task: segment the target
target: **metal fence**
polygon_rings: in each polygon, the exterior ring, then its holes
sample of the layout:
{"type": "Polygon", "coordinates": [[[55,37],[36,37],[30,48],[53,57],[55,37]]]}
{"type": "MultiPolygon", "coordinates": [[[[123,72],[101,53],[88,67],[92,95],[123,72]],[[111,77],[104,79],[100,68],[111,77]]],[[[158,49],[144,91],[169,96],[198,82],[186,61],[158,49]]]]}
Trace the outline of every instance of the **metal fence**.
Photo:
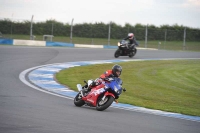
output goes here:
{"type": "Polygon", "coordinates": [[[139,47],[147,48],[151,48],[171,50],[183,50],[200,51],[200,29],[188,30],[184,28],[180,30],[174,29],[166,29],[152,28],[147,26],[145,27],[138,27],[114,28],[115,25],[111,23],[107,24],[107,26],[99,24],[94,26],[96,27],[91,26],[86,28],[84,25],[79,25],[79,27],[73,25],[73,20],[69,25],[69,23],[62,27],[57,24],[52,23],[48,23],[48,25],[36,25],[39,27],[35,27],[34,22],[32,17],[31,21],[27,21],[23,20],[27,25],[22,27],[18,20],[13,20],[6,24],[0,26],[0,38],[24,39],[25,40],[41,40],[50,41],[65,42],[69,42],[79,44],[103,45],[117,45],[117,42],[126,37],[128,32],[134,32],[136,39],[139,43],[139,47]],[[43,35],[34,29],[38,29],[43,28],[43,35]],[[61,28],[66,29],[60,33],[59,32],[61,28]],[[22,28],[27,30],[20,31],[22,28]],[[101,32],[98,32],[98,29],[101,29],[101,32]],[[48,38],[49,35],[52,38],[48,38]],[[85,37],[86,35],[87,33],[87,37],[85,37]]]}

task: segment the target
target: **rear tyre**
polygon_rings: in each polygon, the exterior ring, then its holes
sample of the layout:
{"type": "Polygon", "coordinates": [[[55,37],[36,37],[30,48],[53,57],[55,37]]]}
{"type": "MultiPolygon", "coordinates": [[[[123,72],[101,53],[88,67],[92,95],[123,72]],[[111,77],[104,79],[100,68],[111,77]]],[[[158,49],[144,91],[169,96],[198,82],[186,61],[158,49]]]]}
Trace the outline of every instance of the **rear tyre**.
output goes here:
{"type": "Polygon", "coordinates": [[[82,98],[81,93],[79,92],[74,99],[74,104],[79,107],[83,106],[85,103],[81,98],[82,98]]]}
{"type": "Polygon", "coordinates": [[[114,99],[114,97],[108,95],[108,97],[107,95],[103,101],[100,97],[97,102],[96,110],[101,111],[105,110],[106,109],[113,103],[114,99]]]}
{"type": "Polygon", "coordinates": [[[133,52],[132,52],[128,55],[131,59],[134,55],[133,52]]]}
{"type": "Polygon", "coordinates": [[[129,55],[130,59],[131,57],[132,59],[133,55],[134,57],[137,52],[137,49],[136,48],[134,49],[133,50],[129,55]]]}

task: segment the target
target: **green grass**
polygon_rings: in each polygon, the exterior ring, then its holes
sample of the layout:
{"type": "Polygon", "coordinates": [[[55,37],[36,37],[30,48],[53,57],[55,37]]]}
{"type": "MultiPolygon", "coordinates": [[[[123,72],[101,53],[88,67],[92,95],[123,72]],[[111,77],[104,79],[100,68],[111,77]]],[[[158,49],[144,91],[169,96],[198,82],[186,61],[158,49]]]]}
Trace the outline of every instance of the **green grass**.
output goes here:
{"type": "MultiPolygon", "coordinates": [[[[147,48],[165,49],[166,50],[183,50],[196,51],[200,51],[200,42],[198,42],[186,41],[186,45],[187,46],[183,47],[183,41],[166,41],[166,42],[163,40],[158,40],[156,41],[148,41],[147,44],[147,48]],[[161,42],[161,44],[158,43],[161,42]]],[[[89,38],[73,37],[72,43],[79,44],[85,44],[102,45],[107,45],[108,43],[108,38],[89,38]]],[[[4,37],[16,39],[30,40],[30,36],[28,35],[18,35],[12,34],[14,35],[4,35],[4,37]]],[[[54,42],[71,42],[70,39],[70,37],[66,36],[54,36],[53,39],[54,42]]],[[[112,45],[117,46],[117,42],[121,40],[119,39],[110,39],[110,45],[112,45]]],[[[139,47],[145,47],[145,40],[138,40],[140,44],[139,47]]],[[[36,36],[35,40],[43,40],[43,35],[34,35],[36,36]]]]}
{"type": "MultiPolygon", "coordinates": [[[[119,101],[120,102],[148,108],[180,113],[189,115],[200,116],[200,60],[173,60],[169,61],[151,61],[129,62],[123,62],[119,63],[123,68],[122,76],[121,77],[123,81],[123,86],[128,90],[120,96],[119,101]]],[[[109,64],[93,65],[77,67],[72,68],[63,70],[56,74],[56,78],[60,83],[65,85],[69,87],[73,90],[77,91],[76,84],[79,83],[84,84],[82,80],[94,79],[100,76],[105,70],[110,69],[114,64],[110,62],[109,64]]]]}

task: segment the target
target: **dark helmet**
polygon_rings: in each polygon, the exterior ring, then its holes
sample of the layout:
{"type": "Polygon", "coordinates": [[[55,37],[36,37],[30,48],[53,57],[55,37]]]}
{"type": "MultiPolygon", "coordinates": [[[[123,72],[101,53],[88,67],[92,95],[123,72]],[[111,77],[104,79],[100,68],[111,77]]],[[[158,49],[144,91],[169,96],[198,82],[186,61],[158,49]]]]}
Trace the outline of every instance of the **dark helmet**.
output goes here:
{"type": "Polygon", "coordinates": [[[112,68],[112,72],[114,76],[119,77],[120,76],[122,71],[122,67],[121,66],[116,64],[116,66],[115,64],[112,68]],[[115,73],[117,72],[121,72],[119,74],[115,73]]]}

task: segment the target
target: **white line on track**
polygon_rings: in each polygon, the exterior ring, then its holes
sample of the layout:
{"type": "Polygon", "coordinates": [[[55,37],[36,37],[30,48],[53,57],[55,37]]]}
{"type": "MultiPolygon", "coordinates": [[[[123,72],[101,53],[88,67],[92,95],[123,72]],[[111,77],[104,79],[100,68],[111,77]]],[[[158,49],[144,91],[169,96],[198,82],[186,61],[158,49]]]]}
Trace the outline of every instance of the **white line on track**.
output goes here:
{"type": "MultiPolygon", "coordinates": [[[[98,60],[92,61],[84,61],[76,62],[58,63],[45,65],[33,67],[23,71],[23,72],[20,73],[19,77],[22,82],[30,87],[43,92],[53,95],[73,100],[74,98],[70,96],[62,95],[61,96],[60,92],[66,93],[65,92],[71,93],[69,92],[74,92],[74,91],[67,88],[60,87],[60,88],[48,88],[36,87],[38,86],[31,84],[34,83],[40,83],[41,81],[42,85],[50,84],[53,85],[58,85],[60,84],[53,80],[53,81],[44,80],[40,79],[40,81],[34,80],[36,81],[30,81],[33,83],[28,82],[25,75],[30,74],[31,71],[37,70],[45,72],[58,72],[63,69],[79,66],[84,65],[98,64],[111,63],[121,62],[134,61],[156,60],[177,60],[196,59],[200,59],[200,58],[167,58],[163,59],[159,58],[161,59],[145,59],[125,60],[102,60],[96,61],[98,60]],[[63,67],[61,68],[57,68],[55,67],[63,67]],[[42,83],[42,81],[46,81],[44,82],[42,83]]],[[[200,117],[184,115],[176,113],[166,112],[158,110],[149,109],[141,107],[134,106],[125,104],[117,104],[113,103],[111,107],[116,108],[132,111],[140,112],[145,113],[163,116],[176,118],[193,121],[200,122],[200,117]]],[[[34,77],[50,78],[54,76],[51,74],[42,74],[38,73],[36,74],[32,73],[31,76],[34,77]]]]}

